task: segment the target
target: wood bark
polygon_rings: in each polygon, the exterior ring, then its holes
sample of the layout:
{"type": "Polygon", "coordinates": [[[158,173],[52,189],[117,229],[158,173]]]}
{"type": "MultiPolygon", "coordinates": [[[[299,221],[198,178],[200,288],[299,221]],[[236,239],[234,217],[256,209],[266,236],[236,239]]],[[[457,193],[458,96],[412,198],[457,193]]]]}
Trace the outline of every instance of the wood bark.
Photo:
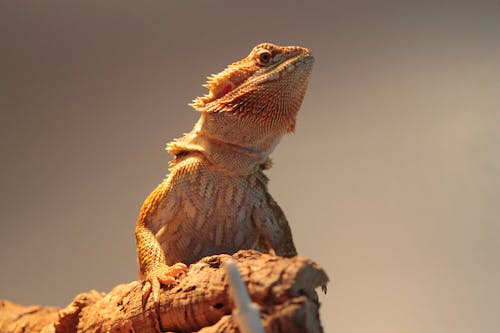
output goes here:
{"type": "Polygon", "coordinates": [[[253,302],[257,303],[261,309],[261,316],[266,332],[322,332],[318,311],[319,303],[315,289],[326,284],[328,280],[326,273],[311,260],[303,257],[284,258],[261,253],[251,250],[243,250],[231,256],[223,254],[207,257],[192,265],[186,275],[180,278],[177,285],[169,289],[162,289],[158,309],[154,304],[151,297],[143,301],[143,283],[139,281],[118,285],[106,294],[93,290],[76,296],[72,303],[65,308],[34,306],[20,306],[5,300],[0,300],[0,332],[11,333],[25,332],[60,333],[94,332],[127,333],[172,332],[227,333],[239,331],[232,317],[233,304],[222,263],[230,258],[235,259],[253,302]]]}

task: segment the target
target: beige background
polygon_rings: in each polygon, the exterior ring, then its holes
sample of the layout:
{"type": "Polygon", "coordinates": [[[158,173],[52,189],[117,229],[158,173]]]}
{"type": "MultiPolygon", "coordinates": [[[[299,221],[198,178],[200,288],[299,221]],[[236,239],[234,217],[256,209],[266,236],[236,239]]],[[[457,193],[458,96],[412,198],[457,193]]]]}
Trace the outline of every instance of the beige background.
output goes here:
{"type": "Polygon", "coordinates": [[[327,296],[321,296],[323,322],[327,332],[454,332],[498,332],[500,300],[500,7],[498,1],[253,1],[1,1],[0,6],[0,108],[0,185],[0,297],[24,304],[67,305],[75,294],[94,288],[102,291],[136,278],[134,224],[141,202],[166,173],[169,156],[163,150],[165,143],[191,129],[197,115],[186,103],[203,92],[204,77],[243,57],[258,43],[298,44],[312,48],[317,62],[299,118],[296,133],[284,139],[273,155],[275,166],[270,172],[272,192],[289,217],[299,252],[314,259],[325,267],[332,279],[327,296]]]}

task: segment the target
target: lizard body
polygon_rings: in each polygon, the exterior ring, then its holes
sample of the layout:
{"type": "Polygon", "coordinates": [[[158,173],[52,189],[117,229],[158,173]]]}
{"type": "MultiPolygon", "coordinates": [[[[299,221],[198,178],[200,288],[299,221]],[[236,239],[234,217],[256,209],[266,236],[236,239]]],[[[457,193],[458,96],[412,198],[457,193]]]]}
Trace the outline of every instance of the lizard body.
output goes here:
{"type": "Polygon", "coordinates": [[[137,243],[140,277],[146,280],[156,302],[161,284],[167,285],[175,283],[175,277],[188,268],[185,264],[190,264],[208,255],[224,253],[233,253],[241,249],[253,249],[272,252],[282,256],[295,256],[296,252],[289,226],[284,213],[267,191],[268,180],[263,170],[270,167],[269,156],[283,135],[294,130],[296,117],[304,96],[314,60],[309,49],[296,46],[283,47],[265,43],[256,46],[247,57],[229,66],[219,74],[209,77],[206,86],[209,91],[205,96],[195,99],[191,105],[202,114],[191,132],[167,145],[167,151],[174,156],[168,177],[146,198],[141,209],[135,231],[137,243]]]}

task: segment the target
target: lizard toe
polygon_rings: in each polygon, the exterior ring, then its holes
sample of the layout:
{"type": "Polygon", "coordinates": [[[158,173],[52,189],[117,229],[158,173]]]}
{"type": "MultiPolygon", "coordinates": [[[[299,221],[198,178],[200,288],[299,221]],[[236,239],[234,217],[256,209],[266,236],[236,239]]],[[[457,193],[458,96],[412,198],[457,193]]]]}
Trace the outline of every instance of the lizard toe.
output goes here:
{"type": "Polygon", "coordinates": [[[153,298],[155,304],[158,304],[159,300],[159,296],[161,289],[161,285],[169,287],[176,285],[180,276],[188,271],[188,267],[182,263],[177,263],[171,266],[163,264],[158,266],[146,274],[145,280],[145,284],[143,288],[143,304],[145,304],[144,302],[152,292],[153,298]]]}

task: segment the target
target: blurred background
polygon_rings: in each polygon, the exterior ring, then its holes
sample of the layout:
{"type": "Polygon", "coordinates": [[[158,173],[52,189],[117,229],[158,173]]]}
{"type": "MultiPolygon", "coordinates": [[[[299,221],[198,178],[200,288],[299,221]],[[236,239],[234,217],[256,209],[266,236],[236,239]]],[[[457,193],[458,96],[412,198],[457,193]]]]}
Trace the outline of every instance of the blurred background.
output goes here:
{"type": "Polygon", "coordinates": [[[164,150],[164,144],[190,130],[199,115],[186,104],[206,91],[201,87],[206,76],[247,55],[256,44],[263,42],[311,47],[317,60],[294,134],[285,138],[273,154],[274,168],[269,172],[271,192],[287,214],[299,252],[319,262],[332,278],[327,295],[320,295],[322,319],[326,332],[389,332],[422,333],[497,332],[500,325],[500,101],[500,5],[498,1],[251,1],[1,1],[0,6],[0,268],[0,297],[22,304],[67,305],[76,294],[93,289],[108,291],[115,285],[136,279],[135,220],[143,200],[167,173],[169,156],[164,150]]]}

